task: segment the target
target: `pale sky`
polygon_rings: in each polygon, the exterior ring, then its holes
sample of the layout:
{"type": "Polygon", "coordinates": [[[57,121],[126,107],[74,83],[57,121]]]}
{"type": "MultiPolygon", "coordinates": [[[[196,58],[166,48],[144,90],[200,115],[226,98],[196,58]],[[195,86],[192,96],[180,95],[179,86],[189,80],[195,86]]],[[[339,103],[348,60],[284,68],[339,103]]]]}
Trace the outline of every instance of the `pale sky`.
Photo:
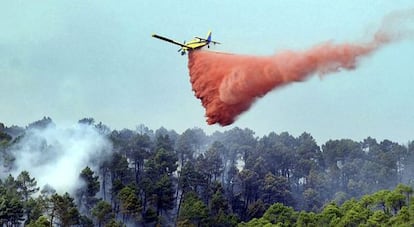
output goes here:
{"type": "Polygon", "coordinates": [[[414,40],[407,40],[388,45],[361,61],[356,71],[331,74],[321,80],[317,75],[304,82],[292,84],[270,93],[257,102],[232,125],[224,128],[206,125],[201,101],[195,98],[190,85],[186,57],[177,53],[177,47],[150,37],[153,32],[181,41],[189,40],[194,36],[204,36],[210,28],[213,32],[213,39],[223,43],[212,48],[218,51],[256,55],[271,55],[283,50],[304,50],[324,41],[344,42],[365,41],[379,26],[383,17],[394,10],[414,8],[413,0],[380,1],[376,0],[352,1],[347,0],[335,1],[282,0],[254,1],[100,1],[79,0],[63,1],[46,0],[40,1],[0,0],[0,121],[9,126],[13,124],[22,126],[48,115],[58,124],[72,124],[85,117],[92,117],[114,129],[133,128],[142,123],[153,129],[163,126],[181,132],[188,128],[199,127],[210,133],[216,130],[227,130],[233,127],[251,128],[259,137],[274,131],[278,133],[285,131],[297,136],[305,131],[313,135],[320,145],[329,139],[349,138],[359,141],[369,136],[382,140],[387,139],[402,143],[414,139],[414,88],[414,40]]]}

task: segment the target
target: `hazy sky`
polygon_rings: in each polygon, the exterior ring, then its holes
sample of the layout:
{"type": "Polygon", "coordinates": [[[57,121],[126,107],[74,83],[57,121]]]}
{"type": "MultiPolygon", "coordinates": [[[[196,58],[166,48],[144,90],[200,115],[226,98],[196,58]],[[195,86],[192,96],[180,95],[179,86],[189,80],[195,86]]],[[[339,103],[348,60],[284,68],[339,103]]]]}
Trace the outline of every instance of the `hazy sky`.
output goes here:
{"type": "Polygon", "coordinates": [[[272,131],[279,133],[285,130],[297,137],[304,131],[311,133],[320,144],[329,139],[348,138],[359,140],[371,136],[380,140],[387,138],[402,143],[414,139],[414,85],[414,40],[407,40],[389,45],[361,61],[360,67],[356,71],[331,74],[321,80],[317,75],[302,83],[295,83],[270,93],[258,101],[231,126],[223,128],[219,126],[209,126],[205,123],[204,110],[199,100],[194,97],[189,80],[186,56],[180,56],[177,47],[150,37],[153,32],[181,41],[190,40],[194,35],[203,36],[210,28],[213,32],[213,38],[223,43],[213,50],[256,55],[270,55],[285,49],[304,50],[321,42],[331,40],[337,43],[349,41],[366,41],[379,26],[384,15],[394,10],[414,8],[413,0],[380,1],[376,0],[348,1],[269,0],[265,1],[99,1],[72,0],[68,1],[44,1],[1,0],[0,5],[0,122],[24,126],[47,115],[58,123],[73,123],[84,117],[92,117],[115,129],[132,128],[141,123],[155,129],[162,126],[181,132],[188,128],[199,127],[210,133],[216,130],[226,130],[236,126],[243,128],[248,127],[261,136],[272,131]]]}

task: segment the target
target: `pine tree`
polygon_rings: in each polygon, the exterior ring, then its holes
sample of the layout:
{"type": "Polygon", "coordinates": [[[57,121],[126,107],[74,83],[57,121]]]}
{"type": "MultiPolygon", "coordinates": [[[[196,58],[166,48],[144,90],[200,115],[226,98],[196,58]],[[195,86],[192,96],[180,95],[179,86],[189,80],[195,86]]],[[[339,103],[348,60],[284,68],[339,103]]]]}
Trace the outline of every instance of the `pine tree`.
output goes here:
{"type": "Polygon", "coordinates": [[[80,202],[79,203],[82,209],[82,204],[88,213],[96,203],[98,201],[95,197],[96,193],[99,192],[100,186],[99,179],[98,181],[99,176],[94,176],[94,172],[88,167],[85,167],[80,174],[80,178],[85,184],[84,186],[79,189],[78,188],[77,195],[78,197],[80,202]]]}
{"type": "MultiPolygon", "coordinates": [[[[54,216],[59,220],[60,225],[64,226],[68,226],[75,225],[79,223],[80,215],[78,210],[74,202],[74,199],[67,193],[66,192],[63,196],[56,194],[52,195],[51,199],[53,207],[52,206],[54,216]]],[[[51,221],[53,225],[53,220],[51,217],[51,221]]]]}
{"type": "Polygon", "coordinates": [[[92,214],[96,219],[99,227],[106,224],[110,219],[114,218],[114,213],[113,215],[111,204],[103,200],[100,200],[91,211],[92,214]]]}
{"type": "Polygon", "coordinates": [[[37,187],[37,182],[34,177],[32,178],[31,179],[28,171],[22,171],[18,176],[16,181],[17,187],[18,192],[22,195],[23,199],[23,201],[26,217],[27,222],[31,220],[30,213],[31,215],[31,208],[29,202],[30,196],[39,191],[39,187],[37,187]]]}

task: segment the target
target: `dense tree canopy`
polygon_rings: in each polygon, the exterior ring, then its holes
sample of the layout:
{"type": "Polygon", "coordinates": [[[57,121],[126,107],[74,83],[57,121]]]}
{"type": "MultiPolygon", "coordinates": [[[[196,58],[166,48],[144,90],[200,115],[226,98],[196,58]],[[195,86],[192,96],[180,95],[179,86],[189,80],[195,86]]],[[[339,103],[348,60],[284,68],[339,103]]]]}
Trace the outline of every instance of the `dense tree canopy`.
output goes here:
{"type": "MultiPolygon", "coordinates": [[[[252,130],[236,128],[207,135],[200,128],[187,129],[182,134],[163,128],[154,131],[141,124],[135,129],[112,130],[100,122],[96,124],[93,118],[82,118],[78,123],[86,127],[92,127],[113,144],[111,155],[101,157],[101,161],[90,162],[79,174],[79,186],[73,194],[65,193],[58,194],[49,185],[39,185],[29,171],[23,171],[13,176],[19,143],[27,131],[34,129],[39,130],[55,126],[51,118],[46,117],[30,124],[25,128],[14,126],[8,127],[0,123],[0,162],[5,173],[0,182],[0,225],[15,226],[22,224],[29,226],[71,225],[90,226],[121,226],[125,223],[135,226],[159,224],[163,226],[322,226],[409,226],[414,224],[414,208],[412,204],[414,160],[414,141],[404,145],[388,140],[379,141],[369,137],[360,142],[349,139],[332,139],[319,146],[310,133],[303,133],[297,137],[286,132],[278,133],[273,132],[257,138],[252,130]]],[[[48,149],[44,146],[32,149],[48,149]]]]}

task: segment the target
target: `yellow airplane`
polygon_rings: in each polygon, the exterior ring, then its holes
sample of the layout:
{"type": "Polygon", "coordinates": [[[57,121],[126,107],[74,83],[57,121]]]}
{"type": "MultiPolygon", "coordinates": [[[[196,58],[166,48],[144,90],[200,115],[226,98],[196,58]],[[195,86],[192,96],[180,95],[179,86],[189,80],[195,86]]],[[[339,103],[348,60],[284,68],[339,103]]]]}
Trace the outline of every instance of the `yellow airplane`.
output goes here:
{"type": "Polygon", "coordinates": [[[206,46],[209,48],[210,43],[216,44],[220,44],[219,42],[211,40],[211,36],[212,32],[210,31],[209,31],[206,38],[195,37],[190,41],[181,43],[165,37],[155,34],[152,35],[152,37],[160,39],[164,41],[172,43],[182,47],[177,51],[182,53],[180,54],[185,56],[186,52],[202,48],[202,47],[206,46]]]}

